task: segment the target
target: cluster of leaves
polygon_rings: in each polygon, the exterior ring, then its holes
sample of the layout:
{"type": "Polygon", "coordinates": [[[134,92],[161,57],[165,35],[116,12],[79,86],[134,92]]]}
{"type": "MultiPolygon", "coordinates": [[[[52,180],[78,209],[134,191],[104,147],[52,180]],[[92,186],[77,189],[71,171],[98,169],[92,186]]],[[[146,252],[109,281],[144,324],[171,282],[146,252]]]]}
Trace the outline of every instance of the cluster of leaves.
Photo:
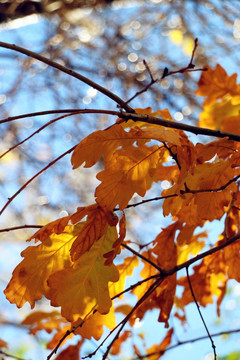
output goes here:
{"type": "MultiPolygon", "coordinates": [[[[52,306],[61,308],[61,313],[57,311],[32,313],[23,322],[30,325],[32,335],[42,330],[49,332],[56,331],[47,347],[55,352],[68,335],[81,334],[81,340],[60,353],[57,359],[78,359],[79,349],[84,341],[92,337],[98,340],[102,337],[104,325],[110,329],[110,333],[118,329],[103,358],[111,351],[115,355],[121,351],[121,344],[129,338],[134,329],[123,331],[127,322],[132,327],[137,319],[143,319],[147,312],[154,309],[159,311],[158,321],[169,327],[169,318],[174,304],[176,309],[174,316],[185,322],[185,306],[195,301],[204,307],[217,299],[218,314],[225,294],[228,279],[240,280],[238,266],[240,260],[239,249],[240,196],[238,182],[240,175],[240,144],[227,136],[215,141],[194,144],[183,130],[177,129],[167,109],[153,112],[151,108],[134,110],[139,120],[121,117],[110,127],[92,133],[80,142],[75,149],[71,160],[74,169],[81,166],[90,167],[103,159],[104,169],[96,175],[100,182],[95,191],[96,203],[78,208],[75,213],[50,223],[40,229],[30,239],[40,244],[30,246],[21,253],[24,258],[14,271],[11,279],[4,292],[9,301],[21,307],[28,301],[32,309],[37,301],[44,296],[49,299],[52,306]],[[168,180],[169,188],[162,191],[160,199],[164,199],[163,214],[172,216],[172,223],[160,231],[150,246],[137,252],[129,246],[130,241],[126,239],[126,209],[132,206],[143,205],[144,201],[140,203],[130,203],[135,193],[143,197],[153,184],[168,180]],[[207,233],[202,227],[208,222],[224,219],[224,230],[210,250],[202,255],[198,255],[206,245],[207,233]],[[134,307],[127,304],[118,306],[116,299],[130,292],[138,298],[134,307]],[[126,280],[141,263],[142,269],[139,280],[126,289],[126,280]],[[177,272],[200,259],[200,263],[194,266],[192,274],[177,279],[177,272]],[[148,116],[156,119],[163,118],[168,124],[168,128],[150,122],[148,116]],[[132,253],[129,257],[117,257],[124,247],[132,253]],[[123,313],[123,320],[116,325],[115,313],[123,313]],[[181,297],[176,296],[176,287],[183,288],[181,297]]],[[[239,133],[240,86],[236,84],[236,75],[229,76],[219,64],[215,69],[208,68],[201,76],[196,94],[205,97],[199,125],[214,129],[239,133]]],[[[145,350],[148,355],[158,359],[170,343],[173,329],[169,329],[163,342],[145,350]]],[[[141,356],[136,344],[134,349],[136,356],[141,356]]]]}

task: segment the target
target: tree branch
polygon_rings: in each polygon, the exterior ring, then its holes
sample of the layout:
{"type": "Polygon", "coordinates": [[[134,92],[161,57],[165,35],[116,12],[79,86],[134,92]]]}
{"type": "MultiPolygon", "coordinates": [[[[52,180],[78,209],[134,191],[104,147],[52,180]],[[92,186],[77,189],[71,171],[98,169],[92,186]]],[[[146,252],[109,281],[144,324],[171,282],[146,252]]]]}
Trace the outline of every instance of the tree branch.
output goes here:
{"type": "Polygon", "coordinates": [[[217,358],[216,349],[216,347],[207,326],[202,314],[198,303],[193,290],[189,274],[188,267],[187,265],[186,269],[187,277],[190,290],[198,311],[201,319],[206,331],[212,345],[214,356],[214,360],[218,359],[217,358]]]}
{"type": "Polygon", "coordinates": [[[3,207],[0,211],[0,215],[1,215],[13,200],[36,178],[46,170],[58,161],[68,154],[69,154],[75,149],[77,145],[75,145],[75,146],[68,150],[64,153],[55,159],[46,166],[41,170],[37,173],[31,178],[15,193],[11,196],[3,207]]]}
{"type": "Polygon", "coordinates": [[[81,81],[97,90],[118,104],[121,108],[126,110],[128,112],[133,112],[135,111],[120,98],[109,90],[96,83],[82,75],[72,70],[41,55],[21,47],[13,44],[9,44],[4,42],[0,42],[0,47],[6,48],[23,54],[38,60],[71,76],[81,81]]]}
{"type": "MultiPolygon", "coordinates": [[[[164,349],[164,352],[171,350],[180,346],[199,341],[208,339],[209,337],[210,336],[207,335],[203,336],[196,338],[183,341],[180,341],[173,345],[168,347],[169,348],[164,349]]],[[[223,331],[216,333],[211,334],[212,337],[215,337],[230,334],[228,335],[240,332],[240,327],[239,329],[224,331],[223,331]]],[[[135,357],[133,360],[136,360],[151,357],[162,353],[162,351],[157,351],[150,353],[135,357]]]]}

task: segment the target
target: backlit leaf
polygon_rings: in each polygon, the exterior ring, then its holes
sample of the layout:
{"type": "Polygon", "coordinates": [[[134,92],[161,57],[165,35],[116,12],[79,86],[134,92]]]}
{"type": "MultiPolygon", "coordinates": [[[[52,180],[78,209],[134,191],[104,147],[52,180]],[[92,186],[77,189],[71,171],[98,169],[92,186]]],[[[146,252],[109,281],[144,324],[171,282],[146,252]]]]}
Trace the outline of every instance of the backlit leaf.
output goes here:
{"type": "Polygon", "coordinates": [[[97,203],[102,207],[112,211],[118,203],[121,210],[125,208],[135,192],[142,196],[144,196],[147,190],[151,187],[153,180],[153,174],[159,161],[159,154],[161,150],[158,146],[149,147],[145,146],[136,147],[132,146],[125,150],[123,149],[116,151],[110,161],[106,164],[106,168],[102,172],[98,173],[97,178],[102,182],[97,188],[95,194],[97,203]]]}
{"type": "MultiPolygon", "coordinates": [[[[105,315],[103,315],[98,312],[96,312],[88,317],[87,318],[80,327],[77,328],[74,333],[80,335],[84,338],[89,339],[92,337],[96,340],[99,340],[103,334],[104,330],[104,326],[111,330],[116,326],[116,321],[113,307],[111,307],[109,313],[105,315]]],[[[72,326],[75,327],[80,323],[81,323],[81,319],[78,319],[76,322],[72,323],[72,326]]]]}
{"type": "Polygon", "coordinates": [[[116,228],[114,227],[108,227],[106,234],[93,244],[89,251],[80,256],[80,257],[73,265],[62,270],[56,271],[52,274],[48,280],[48,285],[50,288],[49,297],[53,306],[61,306],[61,313],[67,320],[72,321],[80,317],[82,318],[90,312],[96,305],[98,310],[101,314],[107,314],[111,307],[111,300],[109,294],[108,283],[118,281],[119,277],[117,269],[115,265],[107,266],[104,265],[105,260],[102,255],[111,250],[113,244],[117,237],[116,228]]]}
{"type": "Polygon", "coordinates": [[[229,94],[233,96],[240,96],[240,87],[236,84],[237,74],[235,74],[228,76],[225,70],[218,64],[214,70],[209,67],[207,71],[202,72],[200,79],[198,83],[198,89],[196,92],[197,95],[202,96],[207,96],[207,98],[203,104],[207,104],[211,103],[216,100],[221,98],[226,95],[229,94]]]}
{"type": "Polygon", "coordinates": [[[57,235],[55,234],[50,235],[43,243],[37,246],[30,246],[20,254],[25,258],[15,269],[11,279],[4,292],[7,298],[11,303],[15,303],[18,307],[22,307],[25,302],[29,302],[32,308],[35,306],[35,301],[41,299],[43,295],[48,296],[49,294],[49,288],[47,284],[48,277],[53,273],[61,269],[64,269],[72,264],[69,251],[75,238],[74,231],[80,230],[83,225],[76,226],[67,226],[62,234],[57,235]]]}

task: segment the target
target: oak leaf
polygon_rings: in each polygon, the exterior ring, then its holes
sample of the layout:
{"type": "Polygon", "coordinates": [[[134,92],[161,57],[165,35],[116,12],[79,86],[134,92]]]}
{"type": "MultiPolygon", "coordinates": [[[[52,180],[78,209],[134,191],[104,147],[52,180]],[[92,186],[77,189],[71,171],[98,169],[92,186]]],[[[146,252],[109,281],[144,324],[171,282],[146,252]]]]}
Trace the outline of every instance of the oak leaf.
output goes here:
{"type": "Polygon", "coordinates": [[[111,354],[114,355],[118,355],[121,349],[122,344],[131,336],[132,336],[132,331],[128,330],[125,330],[117,339],[113,344],[112,348],[111,349],[111,354]]]}
{"type": "Polygon", "coordinates": [[[158,360],[165,352],[167,347],[170,345],[172,337],[173,331],[173,329],[169,329],[167,333],[162,342],[158,345],[155,344],[147,350],[148,358],[150,358],[152,360],[158,360]]]}
{"type": "Polygon", "coordinates": [[[5,340],[0,339],[0,348],[4,348],[2,347],[7,348],[8,346],[7,342],[3,341],[5,340]]]}
{"type": "Polygon", "coordinates": [[[96,242],[92,246],[88,252],[80,256],[80,258],[69,267],[55,272],[48,278],[48,285],[50,289],[48,298],[50,299],[53,306],[61,306],[61,314],[69,321],[77,320],[80,316],[82,318],[90,312],[93,307],[97,306],[97,310],[102,314],[107,314],[111,307],[111,300],[109,294],[108,283],[118,281],[119,277],[118,271],[115,265],[107,266],[104,265],[105,260],[103,257],[104,254],[112,249],[112,245],[117,237],[116,227],[108,227],[107,232],[96,242]]]}
{"type": "MultiPolygon", "coordinates": [[[[76,261],[81,255],[90,250],[91,246],[97,241],[106,233],[108,226],[109,221],[109,217],[103,209],[95,204],[85,208],[79,208],[76,214],[72,214],[71,219],[72,223],[73,222],[77,221],[87,214],[87,219],[83,226],[77,235],[76,239],[74,241],[70,250],[71,257],[73,261],[76,261]]],[[[115,226],[117,221],[117,216],[115,220],[115,226]]]]}
{"type": "Polygon", "coordinates": [[[236,83],[237,75],[236,73],[230,76],[226,72],[221,65],[217,64],[216,68],[214,69],[207,67],[208,70],[203,72],[202,73],[198,83],[198,89],[195,93],[200,96],[207,96],[207,98],[204,102],[204,104],[208,104],[213,102],[224,97],[225,95],[229,94],[233,96],[240,96],[240,87],[236,83]]]}
{"type": "Polygon", "coordinates": [[[119,254],[121,250],[121,244],[125,238],[126,234],[126,220],[125,215],[124,213],[121,219],[120,218],[119,227],[119,236],[115,242],[113,244],[113,250],[103,255],[106,260],[104,264],[106,265],[110,265],[114,262],[113,261],[117,254],[119,254]]]}
{"type": "Polygon", "coordinates": [[[61,315],[58,311],[47,312],[43,311],[36,311],[34,312],[29,314],[22,322],[23,325],[27,325],[30,326],[30,334],[36,335],[37,333],[38,332],[44,330],[48,333],[50,333],[54,330],[58,330],[60,329],[62,324],[67,322],[66,321],[61,315]]]}
{"type": "Polygon", "coordinates": [[[18,307],[22,307],[25,302],[29,302],[32,308],[35,306],[35,301],[41,299],[44,294],[47,298],[49,294],[49,288],[47,284],[48,277],[54,272],[69,266],[72,264],[69,251],[75,238],[74,232],[79,231],[83,225],[71,226],[65,227],[64,232],[60,234],[52,234],[46,240],[44,236],[44,242],[37,246],[30,246],[21,253],[21,256],[25,259],[15,268],[11,279],[4,292],[7,298],[11,303],[15,303],[18,307]]]}
{"type": "Polygon", "coordinates": [[[82,344],[82,340],[81,340],[75,345],[70,345],[65,349],[61,351],[58,355],[55,360],[78,360],[80,359],[79,354],[79,350],[82,344]]]}
{"type": "Polygon", "coordinates": [[[182,226],[177,222],[175,222],[162,230],[157,236],[153,243],[154,247],[152,251],[157,257],[157,263],[160,267],[161,268],[165,270],[168,270],[176,266],[177,262],[177,250],[176,245],[174,241],[176,231],[182,226]]]}
{"type": "MultiPolygon", "coordinates": [[[[218,312],[219,314],[220,305],[226,291],[226,285],[227,281],[226,274],[226,267],[223,254],[222,252],[217,252],[203,259],[199,265],[194,266],[194,273],[189,277],[193,290],[195,296],[200,305],[204,307],[208,304],[213,303],[215,297],[217,297],[218,312]]],[[[184,286],[184,289],[178,305],[181,303],[182,309],[188,304],[194,301],[191,291],[189,287],[189,283],[187,277],[183,277],[178,280],[178,285],[184,286]]]]}
{"type": "Polygon", "coordinates": [[[239,242],[236,242],[224,248],[224,255],[225,263],[227,267],[227,272],[228,276],[230,279],[234,279],[239,282],[240,282],[240,275],[239,271],[240,261],[240,247],[239,242]]]}
{"type": "Polygon", "coordinates": [[[127,150],[123,149],[116,151],[110,161],[106,164],[106,168],[102,172],[98,173],[97,178],[102,182],[96,189],[95,195],[97,203],[102,207],[112,211],[118,203],[121,210],[125,208],[135,192],[142,196],[144,196],[146,192],[151,186],[154,180],[153,177],[154,172],[159,162],[159,154],[161,150],[157,145],[152,147],[142,146],[135,147],[131,145],[127,150]]]}
{"type": "Polygon", "coordinates": [[[188,189],[187,193],[173,197],[165,199],[163,206],[164,217],[170,213],[174,216],[177,216],[182,223],[186,222],[189,225],[201,225],[206,220],[212,221],[216,219],[220,219],[226,211],[226,207],[230,204],[232,197],[232,193],[236,191],[236,185],[234,182],[230,183],[226,188],[220,191],[209,191],[211,190],[218,189],[227,184],[238,172],[232,168],[230,163],[228,161],[221,160],[211,163],[205,163],[195,167],[193,174],[186,176],[184,184],[180,185],[176,184],[171,188],[161,193],[166,196],[177,194],[183,190],[188,189]]]}
{"type": "Polygon", "coordinates": [[[49,223],[38,230],[35,234],[30,237],[27,241],[32,241],[30,240],[35,239],[35,243],[37,243],[39,241],[43,242],[45,240],[52,234],[61,234],[64,230],[68,223],[70,219],[70,216],[66,216],[66,217],[61,218],[49,223]]]}
{"type": "Polygon", "coordinates": [[[111,298],[116,297],[120,297],[121,299],[124,295],[118,296],[124,289],[126,281],[126,277],[128,276],[132,276],[134,270],[139,264],[138,258],[135,255],[130,257],[125,258],[123,263],[116,266],[119,272],[119,281],[110,284],[109,288],[111,296],[111,298]]]}
{"type": "Polygon", "coordinates": [[[71,160],[74,170],[85,162],[84,167],[89,167],[93,166],[96,162],[100,160],[102,155],[105,162],[110,159],[115,150],[120,146],[122,147],[131,145],[135,140],[131,135],[131,134],[123,130],[122,126],[116,124],[104,130],[100,130],[92,133],[82,140],[78,145],[73,153],[71,160]]]}
{"type": "Polygon", "coordinates": [[[75,334],[81,335],[84,339],[91,339],[92,336],[95,340],[99,340],[102,336],[104,331],[104,326],[111,330],[116,326],[116,321],[113,306],[110,309],[109,313],[105,315],[100,314],[98,311],[93,314],[89,315],[83,322],[81,318],[76,321],[72,323],[72,327],[77,329],[74,331],[74,335],[75,334]],[[77,327],[78,323],[83,323],[81,326],[77,327]]]}

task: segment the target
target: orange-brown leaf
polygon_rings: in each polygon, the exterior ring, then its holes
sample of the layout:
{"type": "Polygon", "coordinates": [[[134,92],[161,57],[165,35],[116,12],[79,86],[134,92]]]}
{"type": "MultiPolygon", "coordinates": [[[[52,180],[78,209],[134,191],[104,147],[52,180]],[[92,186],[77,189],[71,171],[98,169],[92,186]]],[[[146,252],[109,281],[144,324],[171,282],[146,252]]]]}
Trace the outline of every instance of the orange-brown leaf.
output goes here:
{"type": "Polygon", "coordinates": [[[71,160],[74,169],[80,166],[85,162],[85,167],[91,167],[103,156],[105,162],[110,158],[116,149],[120,146],[124,147],[132,144],[135,140],[128,132],[124,131],[121,125],[116,124],[104,130],[101,130],[94,132],[81,141],[78,145],[73,153],[71,160]]]}
{"type": "Polygon", "coordinates": [[[76,345],[70,345],[65,349],[59,353],[55,360],[78,360],[80,359],[79,354],[79,350],[82,343],[82,341],[81,341],[76,345]]]}
{"type": "Polygon", "coordinates": [[[41,241],[42,242],[47,239],[50,235],[54,233],[57,234],[61,234],[64,230],[68,223],[70,219],[70,216],[66,216],[66,217],[61,218],[49,223],[48,224],[44,226],[28,239],[27,241],[29,241],[33,239],[35,239],[35,242],[41,241]]]}
{"type": "Polygon", "coordinates": [[[170,345],[172,337],[173,331],[173,329],[169,329],[165,337],[162,342],[158,345],[155,344],[147,350],[148,357],[152,360],[158,360],[165,352],[166,348],[170,345]]]}
{"type": "MultiPolygon", "coordinates": [[[[227,278],[226,277],[226,267],[223,254],[222,252],[217,252],[203,259],[199,265],[194,266],[194,273],[190,276],[190,280],[194,294],[196,298],[200,305],[205,307],[208,303],[209,304],[213,303],[215,295],[218,300],[218,309],[224,296],[226,289],[227,278]]],[[[187,277],[183,277],[178,280],[178,285],[184,286],[184,290],[181,297],[180,302],[182,307],[183,307],[190,303],[194,302],[189,285],[187,277]]]]}
{"type": "Polygon", "coordinates": [[[193,174],[189,174],[185,179],[184,184],[180,186],[176,184],[171,188],[163,192],[163,195],[179,194],[180,190],[185,190],[185,183],[189,191],[189,193],[166,199],[165,200],[163,206],[164,215],[166,216],[170,213],[178,218],[182,223],[186,222],[189,225],[202,225],[205,220],[212,221],[216,219],[220,219],[223,215],[232,198],[232,193],[236,191],[236,185],[234,182],[221,191],[208,191],[204,192],[203,190],[217,189],[228,183],[237,173],[235,169],[231,168],[231,164],[227,161],[222,160],[211,163],[205,163],[196,167],[193,174]],[[201,192],[191,193],[191,190],[200,190],[201,192]]]}
{"type": "Polygon", "coordinates": [[[4,348],[2,347],[7,348],[8,346],[7,342],[3,341],[5,340],[0,339],[0,348],[4,348]]]}
{"type": "Polygon", "coordinates": [[[200,79],[198,83],[198,89],[196,92],[197,95],[202,96],[207,96],[207,98],[203,104],[208,104],[221,98],[225,95],[229,94],[233,96],[240,95],[240,91],[239,87],[236,83],[237,75],[236,73],[230,76],[226,72],[222,67],[218,64],[214,70],[208,67],[208,71],[202,72],[200,79]]]}
{"type": "Polygon", "coordinates": [[[77,235],[77,236],[72,245],[70,252],[72,260],[75,261],[83,254],[91,248],[91,246],[103,236],[107,230],[108,224],[108,219],[106,216],[106,214],[101,207],[97,206],[93,209],[92,207],[90,211],[85,210],[84,213],[88,214],[87,220],[77,235]]]}
{"type": "Polygon", "coordinates": [[[102,182],[97,188],[95,194],[97,203],[102,207],[112,211],[118,203],[121,210],[125,208],[135,192],[142,196],[144,196],[146,192],[151,186],[154,180],[153,177],[154,172],[157,167],[159,160],[159,152],[161,151],[158,146],[149,147],[145,146],[136,147],[132,146],[125,150],[123,149],[116,151],[110,161],[106,164],[106,168],[96,176],[102,182]]]}
{"type": "Polygon", "coordinates": [[[154,244],[153,253],[157,255],[157,262],[160,267],[165,270],[169,270],[169,269],[174,267],[177,263],[177,250],[176,245],[174,241],[176,231],[182,226],[177,222],[176,222],[161,231],[154,241],[154,244]]]}
{"type": "Polygon", "coordinates": [[[122,335],[117,338],[117,339],[113,344],[113,345],[111,349],[111,354],[114,355],[118,355],[121,349],[122,344],[132,335],[132,332],[128,330],[125,330],[122,334],[122,335]]]}

